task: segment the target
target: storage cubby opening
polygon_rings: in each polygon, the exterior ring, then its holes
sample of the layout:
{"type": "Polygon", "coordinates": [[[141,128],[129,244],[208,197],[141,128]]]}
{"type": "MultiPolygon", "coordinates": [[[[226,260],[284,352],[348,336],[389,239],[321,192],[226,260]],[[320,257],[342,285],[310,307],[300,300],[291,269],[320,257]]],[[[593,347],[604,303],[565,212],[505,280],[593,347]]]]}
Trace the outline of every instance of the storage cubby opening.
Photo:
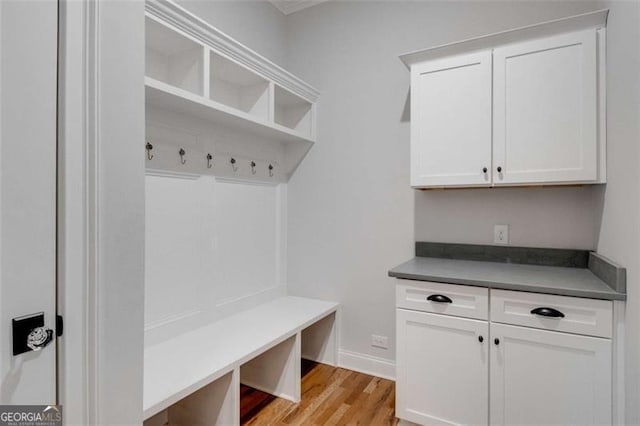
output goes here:
{"type": "Polygon", "coordinates": [[[337,365],[336,352],[335,328],[336,318],[336,313],[333,313],[318,321],[301,331],[301,354],[302,358],[311,361],[332,365],[337,365]]]}
{"type": "Polygon", "coordinates": [[[144,426],[182,426],[200,424],[223,425],[235,424],[237,419],[238,399],[238,392],[237,385],[234,386],[234,380],[232,371],[184,398],[168,408],[144,421],[144,426]]]}
{"type": "Polygon", "coordinates": [[[251,388],[282,398],[295,402],[299,400],[300,372],[300,353],[296,342],[298,336],[293,336],[259,355],[240,367],[240,383],[251,388]]]}
{"type": "Polygon", "coordinates": [[[162,24],[150,18],[146,18],[146,44],[145,48],[146,70],[146,76],[201,96],[203,95],[204,67],[204,47],[162,24]]]}
{"type": "Polygon", "coordinates": [[[240,65],[214,52],[210,52],[210,98],[215,101],[263,119],[267,120],[269,112],[269,82],[265,79],[240,65]]]}
{"type": "Polygon", "coordinates": [[[312,104],[305,100],[278,86],[275,86],[275,122],[281,125],[307,135],[311,135],[311,114],[312,104]]]}

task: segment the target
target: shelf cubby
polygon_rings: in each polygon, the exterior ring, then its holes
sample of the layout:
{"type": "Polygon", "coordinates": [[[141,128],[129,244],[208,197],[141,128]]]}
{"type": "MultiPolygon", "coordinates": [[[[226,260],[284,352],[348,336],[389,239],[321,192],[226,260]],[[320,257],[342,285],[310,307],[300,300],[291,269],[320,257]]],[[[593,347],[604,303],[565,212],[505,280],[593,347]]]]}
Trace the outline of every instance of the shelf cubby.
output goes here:
{"type": "Polygon", "coordinates": [[[264,120],[268,120],[270,99],[269,92],[269,81],[251,71],[211,50],[210,55],[210,99],[264,120]]]}
{"type": "Polygon", "coordinates": [[[301,134],[307,135],[311,135],[312,131],[312,104],[304,99],[296,95],[281,87],[276,85],[274,92],[274,102],[275,108],[274,121],[278,124],[293,130],[301,134]]]}
{"type": "Polygon", "coordinates": [[[146,21],[146,44],[145,48],[146,70],[146,75],[154,79],[201,96],[203,95],[204,81],[204,46],[192,40],[161,23],[147,16],[146,21]]]}

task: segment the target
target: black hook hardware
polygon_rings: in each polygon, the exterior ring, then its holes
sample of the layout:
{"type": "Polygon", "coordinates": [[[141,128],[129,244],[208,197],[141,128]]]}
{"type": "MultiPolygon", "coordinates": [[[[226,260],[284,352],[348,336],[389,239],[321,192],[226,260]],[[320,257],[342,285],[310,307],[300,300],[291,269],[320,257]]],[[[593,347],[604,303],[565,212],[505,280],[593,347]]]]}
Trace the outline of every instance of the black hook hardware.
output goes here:
{"type": "Polygon", "coordinates": [[[253,161],[250,162],[251,169],[251,173],[255,175],[256,173],[256,169],[255,171],[256,165],[257,164],[253,161]]]}
{"type": "Polygon", "coordinates": [[[145,148],[147,152],[147,156],[148,160],[152,160],[154,156],[154,155],[151,154],[152,149],[153,151],[153,146],[151,143],[147,142],[145,148]]]}
{"type": "Polygon", "coordinates": [[[234,172],[237,171],[238,167],[237,167],[235,158],[232,157],[230,160],[230,164],[232,165],[232,168],[234,172]]]}
{"type": "Polygon", "coordinates": [[[269,176],[272,177],[273,177],[274,173],[273,174],[274,166],[271,164],[269,164],[268,168],[269,172],[269,176]]]}
{"type": "Polygon", "coordinates": [[[181,158],[181,164],[185,165],[184,164],[186,163],[186,159],[185,161],[184,157],[186,153],[185,150],[181,148],[179,151],[179,154],[181,158]]]}
{"type": "Polygon", "coordinates": [[[213,157],[209,152],[206,156],[207,162],[207,168],[212,168],[212,166],[211,162],[213,158],[213,157]]]}

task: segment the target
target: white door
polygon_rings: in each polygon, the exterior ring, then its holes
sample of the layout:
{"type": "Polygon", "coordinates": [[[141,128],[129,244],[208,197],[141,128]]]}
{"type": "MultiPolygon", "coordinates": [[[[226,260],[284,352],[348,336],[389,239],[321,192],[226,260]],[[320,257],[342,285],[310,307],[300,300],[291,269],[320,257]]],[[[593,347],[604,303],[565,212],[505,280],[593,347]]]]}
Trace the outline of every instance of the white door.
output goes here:
{"type": "Polygon", "coordinates": [[[491,182],[490,176],[491,168],[491,51],[484,51],[471,54],[430,61],[412,66],[411,75],[411,185],[415,187],[444,186],[489,186],[491,182]]]}
{"type": "Polygon", "coordinates": [[[598,179],[597,118],[597,91],[596,30],[588,30],[498,48],[494,49],[494,185],[507,184],[592,182],[598,179]]]}
{"type": "Polygon", "coordinates": [[[490,417],[492,425],[515,425],[519,424],[542,425],[606,425],[612,422],[611,401],[612,386],[611,381],[611,341],[607,339],[491,323],[491,402],[490,417]]]}
{"type": "Polygon", "coordinates": [[[483,425],[488,423],[488,362],[489,354],[488,323],[484,321],[407,310],[397,309],[397,383],[396,416],[408,421],[430,425],[483,425]]]}
{"type": "MultiPolygon", "coordinates": [[[[0,340],[0,404],[56,404],[56,349],[55,338],[40,350],[14,355],[14,336],[12,319],[42,312],[45,328],[55,329],[56,300],[56,140],[57,76],[57,2],[53,0],[34,1],[4,0],[0,2],[0,340]]],[[[43,328],[40,334],[31,337],[48,337],[47,330],[43,328]]],[[[47,342],[43,339],[32,341],[39,347],[47,342]]],[[[18,346],[24,345],[25,338],[18,341],[18,346]]]]}

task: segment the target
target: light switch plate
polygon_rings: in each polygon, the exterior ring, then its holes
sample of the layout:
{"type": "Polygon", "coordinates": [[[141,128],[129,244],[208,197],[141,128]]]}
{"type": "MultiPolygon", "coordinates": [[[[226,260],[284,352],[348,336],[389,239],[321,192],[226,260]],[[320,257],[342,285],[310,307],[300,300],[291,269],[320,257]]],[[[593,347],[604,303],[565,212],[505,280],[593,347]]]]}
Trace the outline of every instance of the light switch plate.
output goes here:
{"type": "Polygon", "coordinates": [[[509,245],[509,225],[494,225],[494,244],[509,245]]]}

